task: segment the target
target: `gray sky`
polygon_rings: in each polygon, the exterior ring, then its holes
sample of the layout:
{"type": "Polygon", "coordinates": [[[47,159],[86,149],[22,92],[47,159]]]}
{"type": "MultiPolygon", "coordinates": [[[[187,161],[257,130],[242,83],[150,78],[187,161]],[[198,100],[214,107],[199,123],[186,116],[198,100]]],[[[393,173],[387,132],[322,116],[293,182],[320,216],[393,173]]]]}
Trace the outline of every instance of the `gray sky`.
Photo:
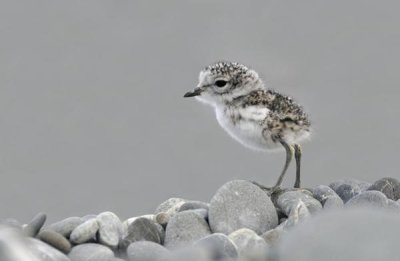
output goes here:
{"type": "MultiPolygon", "coordinates": [[[[183,99],[182,95],[197,84],[198,72],[208,64],[221,59],[241,62],[257,70],[269,87],[291,95],[306,108],[314,124],[314,138],[304,146],[302,185],[309,187],[347,177],[370,181],[386,176],[399,177],[398,155],[400,124],[397,118],[399,111],[400,22],[398,1],[255,1],[249,2],[217,1],[132,1],[74,0],[64,1],[44,0],[28,1],[2,0],[0,4],[0,143],[0,217],[14,217],[25,222],[38,211],[46,211],[52,220],[110,210],[124,218],[152,212],[159,203],[172,196],[208,201],[219,186],[231,179],[251,179],[268,185],[275,182],[284,162],[284,153],[261,153],[248,150],[230,138],[218,125],[212,109],[193,100],[183,99]]],[[[294,169],[292,165],[284,184],[290,186],[294,184],[294,169]]]]}

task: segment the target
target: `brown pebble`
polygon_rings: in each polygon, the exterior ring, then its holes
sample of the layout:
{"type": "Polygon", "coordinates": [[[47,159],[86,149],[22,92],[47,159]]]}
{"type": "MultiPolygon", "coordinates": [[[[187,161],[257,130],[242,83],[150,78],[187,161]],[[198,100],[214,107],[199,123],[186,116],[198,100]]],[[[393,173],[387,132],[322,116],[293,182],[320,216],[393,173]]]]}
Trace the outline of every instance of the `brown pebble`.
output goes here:
{"type": "Polygon", "coordinates": [[[156,222],[161,225],[164,226],[168,223],[170,218],[169,214],[164,212],[161,212],[157,214],[155,218],[156,222]]]}
{"type": "Polygon", "coordinates": [[[40,232],[38,236],[40,240],[41,240],[56,248],[62,252],[66,254],[71,250],[71,245],[69,241],[62,235],[61,234],[51,230],[47,230],[45,229],[40,232]]]}

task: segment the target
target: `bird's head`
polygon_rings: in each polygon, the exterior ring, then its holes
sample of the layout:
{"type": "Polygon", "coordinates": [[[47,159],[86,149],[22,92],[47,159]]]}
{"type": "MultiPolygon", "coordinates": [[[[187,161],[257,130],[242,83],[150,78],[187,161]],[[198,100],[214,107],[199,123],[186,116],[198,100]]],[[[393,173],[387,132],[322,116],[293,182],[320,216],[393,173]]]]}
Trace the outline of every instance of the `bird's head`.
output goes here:
{"type": "Polygon", "coordinates": [[[234,99],[258,89],[264,88],[262,81],[256,72],[239,63],[225,62],[218,62],[207,67],[199,73],[199,83],[195,89],[186,93],[183,97],[194,97],[203,102],[216,106],[220,104],[225,104],[230,102],[234,99]]]}

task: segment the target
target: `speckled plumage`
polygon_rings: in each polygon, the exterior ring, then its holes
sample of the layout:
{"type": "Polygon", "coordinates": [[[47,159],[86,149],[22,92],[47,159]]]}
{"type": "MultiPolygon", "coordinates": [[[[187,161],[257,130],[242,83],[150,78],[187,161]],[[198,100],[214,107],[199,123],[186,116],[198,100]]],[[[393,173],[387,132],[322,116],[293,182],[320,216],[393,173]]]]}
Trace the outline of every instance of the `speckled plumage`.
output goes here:
{"type": "Polygon", "coordinates": [[[284,138],[283,133],[287,132],[291,132],[295,133],[299,131],[310,132],[310,127],[311,125],[307,115],[301,106],[296,103],[291,97],[281,94],[273,90],[256,90],[251,92],[247,95],[240,98],[235,102],[227,106],[241,106],[244,108],[253,106],[260,107],[264,106],[269,109],[269,113],[263,122],[259,122],[272,134],[272,138],[280,137],[284,138]]]}
{"type": "MultiPolygon", "coordinates": [[[[290,97],[266,88],[258,73],[239,63],[223,62],[219,62],[206,67],[206,68],[200,72],[198,86],[191,92],[186,93],[184,97],[189,97],[196,96],[197,99],[214,107],[217,119],[222,128],[236,140],[247,147],[259,150],[270,150],[276,148],[284,147],[287,153],[287,161],[283,172],[277,184],[278,186],[295,150],[296,152],[296,161],[298,161],[298,177],[300,174],[300,157],[301,153],[299,143],[311,135],[311,124],[309,119],[303,108],[299,105],[290,97]]],[[[296,186],[300,185],[299,177],[296,181],[296,186]]]]}

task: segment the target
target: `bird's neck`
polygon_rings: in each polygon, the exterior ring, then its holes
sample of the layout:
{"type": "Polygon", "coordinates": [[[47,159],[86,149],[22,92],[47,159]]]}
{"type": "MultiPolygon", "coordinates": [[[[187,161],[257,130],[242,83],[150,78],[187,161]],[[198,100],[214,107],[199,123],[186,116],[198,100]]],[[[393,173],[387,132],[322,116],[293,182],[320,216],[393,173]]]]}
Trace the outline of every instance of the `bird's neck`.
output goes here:
{"type": "Polygon", "coordinates": [[[226,106],[227,107],[234,106],[240,103],[249,95],[253,92],[256,91],[262,90],[266,90],[263,84],[258,86],[254,88],[249,88],[244,90],[238,91],[232,94],[223,96],[218,104],[216,105],[222,107],[226,106]]]}

